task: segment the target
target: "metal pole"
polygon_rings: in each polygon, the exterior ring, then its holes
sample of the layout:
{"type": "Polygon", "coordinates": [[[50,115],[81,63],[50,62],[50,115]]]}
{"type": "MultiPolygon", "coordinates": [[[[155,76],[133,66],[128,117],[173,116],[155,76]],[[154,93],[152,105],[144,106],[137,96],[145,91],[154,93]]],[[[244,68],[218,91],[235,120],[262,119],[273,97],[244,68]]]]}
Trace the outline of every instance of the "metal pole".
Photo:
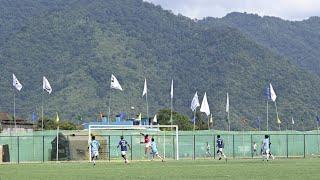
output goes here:
{"type": "Polygon", "coordinates": [[[193,126],[193,131],[195,131],[195,127],[196,115],[196,108],[194,112],[193,126]]]}
{"type": "Polygon", "coordinates": [[[287,150],[286,148],[287,152],[287,159],[288,157],[288,148],[289,150],[288,143],[288,134],[286,134],[286,142],[287,140],[286,144],[287,142],[286,146],[287,144],[287,150]]]}
{"type": "MultiPolygon", "coordinates": [[[[173,98],[171,98],[171,111],[170,118],[171,126],[173,125],[172,113],[173,111],[173,98]]],[[[173,127],[171,127],[171,128],[172,128],[173,127]]]]}
{"type": "Polygon", "coordinates": [[[268,120],[269,122],[268,115],[268,99],[267,101],[267,131],[269,131],[269,123],[268,120]]]}
{"type": "Polygon", "coordinates": [[[43,135],[44,123],[44,114],[43,99],[44,94],[42,91],[41,102],[41,115],[42,127],[41,125],[42,129],[41,127],[42,137],[44,134],[43,135]]]}
{"type": "Polygon", "coordinates": [[[235,148],[234,141],[235,143],[234,138],[234,133],[233,135],[233,160],[235,157],[235,148]]]}
{"type": "Polygon", "coordinates": [[[111,156],[110,147],[110,139],[111,139],[109,134],[108,139],[108,144],[109,158],[108,157],[109,161],[111,160],[111,156]]]}
{"type": "Polygon", "coordinates": [[[214,154],[214,158],[215,160],[216,152],[216,147],[215,143],[216,139],[215,141],[215,136],[213,136],[213,140],[214,154]]]}
{"type": "Polygon", "coordinates": [[[196,159],[195,154],[196,154],[195,151],[195,141],[196,143],[195,133],[193,136],[193,160],[195,160],[196,159]]]}
{"type": "Polygon", "coordinates": [[[15,105],[15,91],[13,88],[14,100],[14,104],[13,102],[14,107],[13,111],[14,110],[13,118],[14,122],[15,134],[16,135],[17,135],[17,131],[16,122],[16,117],[15,108],[16,110],[15,105]]]}
{"type": "Polygon", "coordinates": [[[306,142],[305,133],[304,136],[304,159],[306,156],[306,142]]]}
{"type": "Polygon", "coordinates": [[[20,161],[19,157],[20,159],[19,154],[19,136],[17,136],[17,148],[18,146],[17,150],[17,154],[18,152],[17,157],[18,157],[17,161],[18,165],[20,161]]]}
{"type": "Polygon", "coordinates": [[[131,162],[132,160],[132,154],[133,150],[132,141],[132,134],[130,137],[130,142],[131,146],[130,144],[131,149],[130,147],[130,154],[131,152],[130,156],[131,162]]]}
{"type": "Polygon", "coordinates": [[[42,136],[42,162],[44,162],[44,136],[42,136]]]}
{"type": "Polygon", "coordinates": [[[164,160],[166,156],[166,151],[165,146],[166,148],[165,144],[166,144],[165,138],[166,140],[166,130],[164,128],[164,148],[163,146],[164,150],[164,160]]]}
{"type": "Polygon", "coordinates": [[[176,145],[176,160],[179,160],[179,139],[178,130],[178,126],[176,126],[176,142],[177,140],[176,145]]]}
{"type": "Polygon", "coordinates": [[[56,161],[58,161],[59,155],[58,156],[59,144],[59,124],[57,127],[57,132],[56,139],[57,137],[56,144],[56,161]]]}
{"type": "Polygon", "coordinates": [[[252,148],[253,142],[253,135],[252,134],[250,135],[251,141],[251,149],[250,147],[252,156],[252,159],[254,155],[253,152],[253,146],[252,148]]]}
{"type": "Polygon", "coordinates": [[[147,119],[149,122],[149,115],[148,104],[148,100],[147,96],[148,98],[148,93],[146,93],[146,101],[147,115],[147,119]]]}
{"type": "Polygon", "coordinates": [[[108,116],[108,125],[110,121],[111,105],[111,93],[112,89],[110,87],[109,99],[109,103],[108,116]]]}

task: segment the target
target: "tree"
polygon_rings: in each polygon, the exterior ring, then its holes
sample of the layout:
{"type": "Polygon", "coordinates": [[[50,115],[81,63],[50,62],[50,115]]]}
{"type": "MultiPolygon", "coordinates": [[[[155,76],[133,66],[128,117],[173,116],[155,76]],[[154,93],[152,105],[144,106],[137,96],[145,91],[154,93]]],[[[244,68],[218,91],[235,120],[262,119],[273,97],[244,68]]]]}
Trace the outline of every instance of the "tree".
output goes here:
{"type": "MultiPolygon", "coordinates": [[[[190,119],[188,116],[180,114],[180,113],[173,111],[172,114],[173,123],[174,125],[178,125],[180,131],[181,130],[192,130],[193,128],[193,126],[191,122],[190,123],[190,119]]],[[[171,110],[169,109],[161,109],[157,114],[158,119],[158,123],[162,125],[169,125],[172,123],[170,122],[171,110]]]]}

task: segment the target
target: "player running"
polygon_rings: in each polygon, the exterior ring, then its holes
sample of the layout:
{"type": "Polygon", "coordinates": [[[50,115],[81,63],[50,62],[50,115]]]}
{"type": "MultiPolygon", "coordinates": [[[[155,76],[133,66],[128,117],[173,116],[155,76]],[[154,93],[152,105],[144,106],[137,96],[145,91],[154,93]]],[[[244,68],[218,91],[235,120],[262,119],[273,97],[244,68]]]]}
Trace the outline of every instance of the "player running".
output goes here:
{"type": "Polygon", "coordinates": [[[217,145],[216,145],[218,149],[217,152],[217,153],[219,156],[219,160],[223,159],[221,157],[222,155],[225,159],[227,163],[227,158],[225,154],[223,153],[224,143],[222,138],[220,138],[220,135],[217,135],[217,139],[216,141],[217,145]]]}
{"type": "Polygon", "coordinates": [[[269,136],[267,135],[265,135],[265,137],[262,142],[262,154],[263,162],[266,157],[267,161],[269,160],[270,152],[270,145],[269,136]]]}
{"type": "Polygon", "coordinates": [[[154,142],[154,138],[151,139],[152,143],[151,141],[151,146],[152,160],[153,160],[155,156],[161,159],[163,163],[164,161],[164,159],[160,156],[158,152],[156,143],[154,142]]]}
{"type": "Polygon", "coordinates": [[[150,148],[151,144],[150,137],[149,138],[148,134],[139,133],[143,136],[144,136],[144,142],[139,142],[142,144],[144,143],[145,145],[145,157],[147,157],[147,154],[150,148]]]}
{"type": "Polygon", "coordinates": [[[209,144],[207,141],[206,146],[206,156],[208,157],[212,157],[210,149],[211,149],[209,144]]]}
{"type": "Polygon", "coordinates": [[[95,160],[97,160],[99,155],[99,151],[100,145],[99,141],[95,140],[95,136],[93,136],[92,135],[90,144],[91,152],[91,161],[93,161],[93,166],[97,165],[96,164],[95,160]]]}
{"type": "Polygon", "coordinates": [[[125,163],[128,163],[127,156],[126,158],[127,147],[127,145],[130,150],[130,145],[128,144],[126,140],[125,141],[122,135],[120,138],[120,140],[118,144],[117,148],[119,148],[119,145],[121,150],[121,155],[124,160],[125,163]]]}

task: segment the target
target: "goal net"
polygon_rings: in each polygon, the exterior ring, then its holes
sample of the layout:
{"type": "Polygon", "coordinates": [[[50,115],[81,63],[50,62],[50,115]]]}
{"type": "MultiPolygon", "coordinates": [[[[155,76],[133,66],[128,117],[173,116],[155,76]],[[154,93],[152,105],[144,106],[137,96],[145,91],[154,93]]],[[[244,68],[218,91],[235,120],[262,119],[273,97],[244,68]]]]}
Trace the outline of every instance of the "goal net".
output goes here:
{"type": "MultiPolygon", "coordinates": [[[[165,158],[172,158],[179,161],[179,130],[177,125],[137,125],[139,126],[131,125],[89,125],[88,130],[88,143],[90,144],[92,135],[96,136],[96,139],[101,140],[105,143],[101,144],[102,147],[99,151],[99,156],[102,155],[101,158],[107,160],[119,159],[120,150],[117,147],[118,143],[120,139],[120,136],[124,136],[125,139],[131,147],[128,151],[128,158],[132,160],[139,160],[148,159],[150,151],[150,149],[146,155],[144,150],[145,146],[143,143],[144,140],[142,134],[148,134],[150,138],[154,138],[158,149],[160,154],[165,158]]],[[[91,161],[91,148],[89,144],[89,161],[91,161]]]]}

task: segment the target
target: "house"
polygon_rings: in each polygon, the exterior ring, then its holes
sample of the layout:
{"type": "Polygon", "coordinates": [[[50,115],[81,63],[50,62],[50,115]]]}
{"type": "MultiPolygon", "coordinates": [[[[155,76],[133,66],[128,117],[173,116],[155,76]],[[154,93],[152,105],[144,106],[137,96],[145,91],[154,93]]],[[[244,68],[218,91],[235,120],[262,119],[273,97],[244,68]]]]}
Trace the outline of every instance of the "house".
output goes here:
{"type": "MultiPolygon", "coordinates": [[[[0,112],[0,119],[2,130],[3,131],[8,131],[14,129],[15,125],[15,123],[12,116],[9,113],[5,112],[0,112]]],[[[26,130],[33,129],[33,123],[31,123],[19,117],[16,117],[16,126],[19,131],[22,130],[26,130]]]]}

